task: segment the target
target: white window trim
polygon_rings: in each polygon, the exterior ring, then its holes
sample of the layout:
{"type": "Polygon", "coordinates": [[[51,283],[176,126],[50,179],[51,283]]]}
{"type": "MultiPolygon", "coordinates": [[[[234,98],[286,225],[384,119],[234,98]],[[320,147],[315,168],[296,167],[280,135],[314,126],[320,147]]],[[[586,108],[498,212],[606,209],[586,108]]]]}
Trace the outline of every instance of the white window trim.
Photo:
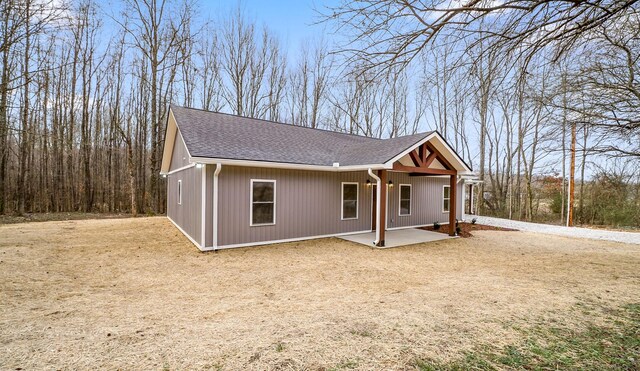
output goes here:
{"type": "Polygon", "coordinates": [[[412,214],[413,199],[412,190],[412,184],[399,184],[399,188],[398,205],[398,215],[401,216],[411,216],[412,214]],[[401,207],[402,195],[402,187],[404,186],[408,186],[410,190],[409,201],[410,202],[409,213],[407,214],[403,214],[401,213],[402,209],[401,207]]]}
{"type": "Polygon", "coordinates": [[[442,204],[441,202],[442,209],[442,213],[448,213],[450,212],[451,204],[451,188],[449,194],[449,198],[445,198],[444,195],[445,194],[444,192],[445,188],[449,187],[450,189],[450,185],[443,185],[442,196],[442,204]],[[444,202],[445,200],[449,200],[449,210],[445,210],[444,207],[444,202]]]}
{"type": "Polygon", "coordinates": [[[178,199],[178,205],[182,205],[182,191],[183,189],[182,184],[182,180],[180,179],[179,178],[177,187],[178,199]]]}
{"type": "Polygon", "coordinates": [[[271,226],[276,224],[276,210],[277,194],[276,189],[277,191],[277,185],[276,180],[270,179],[251,179],[250,182],[250,205],[249,203],[250,209],[250,226],[252,227],[257,226],[255,227],[264,226],[271,226]],[[273,189],[274,194],[273,203],[273,223],[267,223],[253,224],[253,186],[254,182],[268,182],[273,183],[274,191],[273,189]]]}
{"type": "Polygon", "coordinates": [[[359,183],[357,182],[341,182],[341,202],[340,206],[341,210],[341,220],[357,220],[359,217],[359,183]],[[344,215],[344,186],[345,184],[349,184],[356,185],[356,217],[354,218],[345,218],[344,215]]]}

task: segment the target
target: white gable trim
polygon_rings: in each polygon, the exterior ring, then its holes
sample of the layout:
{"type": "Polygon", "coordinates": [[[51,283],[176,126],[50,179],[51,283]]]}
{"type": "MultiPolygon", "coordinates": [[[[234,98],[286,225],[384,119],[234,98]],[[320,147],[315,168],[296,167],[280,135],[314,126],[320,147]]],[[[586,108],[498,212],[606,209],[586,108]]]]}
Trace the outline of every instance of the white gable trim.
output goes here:
{"type": "MultiPolygon", "coordinates": [[[[472,173],[472,171],[459,156],[436,131],[432,133],[412,146],[408,148],[384,164],[385,168],[389,169],[393,168],[393,164],[423,144],[429,141],[435,140],[444,147],[453,160],[452,163],[456,166],[457,170],[463,173],[472,173]]],[[[444,152],[443,155],[447,155],[444,152]]]]}
{"type": "Polygon", "coordinates": [[[171,161],[174,147],[176,139],[179,135],[190,159],[191,155],[182,135],[181,134],[175,118],[170,108],[169,110],[167,121],[167,127],[165,131],[165,139],[163,151],[163,155],[161,164],[161,168],[160,175],[170,174],[171,161]]]}

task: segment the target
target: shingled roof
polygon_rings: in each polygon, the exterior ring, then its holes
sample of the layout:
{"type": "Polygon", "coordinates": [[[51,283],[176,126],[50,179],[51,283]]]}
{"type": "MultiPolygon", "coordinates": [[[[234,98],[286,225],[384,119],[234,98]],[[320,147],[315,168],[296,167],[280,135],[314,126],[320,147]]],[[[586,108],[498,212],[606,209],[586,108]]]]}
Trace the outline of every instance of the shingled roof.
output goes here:
{"type": "Polygon", "coordinates": [[[379,139],[350,134],[310,128],[239,116],[171,105],[170,109],[178,129],[192,158],[201,158],[266,162],[303,165],[330,166],[338,162],[340,167],[365,165],[384,164],[434,134],[434,131],[387,139],[379,139]]]}
{"type": "Polygon", "coordinates": [[[433,132],[428,132],[389,139],[378,139],[343,133],[303,127],[263,120],[176,106],[172,105],[171,110],[191,156],[196,157],[215,158],[329,166],[336,162],[343,166],[373,164],[381,164],[391,159],[407,148],[421,141],[433,132]]]}

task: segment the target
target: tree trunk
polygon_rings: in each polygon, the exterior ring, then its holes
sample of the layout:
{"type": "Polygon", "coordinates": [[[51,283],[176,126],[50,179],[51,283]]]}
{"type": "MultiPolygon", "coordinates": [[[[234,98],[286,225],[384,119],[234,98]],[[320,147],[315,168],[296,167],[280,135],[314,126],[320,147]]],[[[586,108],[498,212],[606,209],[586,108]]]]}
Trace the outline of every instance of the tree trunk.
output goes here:
{"type": "Polygon", "coordinates": [[[571,123],[571,150],[570,148],[571,156],[570,168],[569,181],[569,196],[567,218],[567,226],[573,226],[574,224],[573,220],[574,214],[575,181],[575,170],[576,148],[576,125],[575,121],[571,123]]]}
{"type": "Polygon", "coordinates": [[[30,111],[29,98],[30,74],[29,75],[30,51],[30,17],[31,5],[30,0],[25,1],[26,18],[25,31],[25,40],[23,74],[24,84],[23,88],[22,113],[22,121],[20,137],[21,138],[20,147],[20,155],[17,193],[18,197],[18,211],[21,215],[25,213],[25,209],[27,182],[27,176],[29,169],[27,165],[29,144],[29,109],[30,111]]]}

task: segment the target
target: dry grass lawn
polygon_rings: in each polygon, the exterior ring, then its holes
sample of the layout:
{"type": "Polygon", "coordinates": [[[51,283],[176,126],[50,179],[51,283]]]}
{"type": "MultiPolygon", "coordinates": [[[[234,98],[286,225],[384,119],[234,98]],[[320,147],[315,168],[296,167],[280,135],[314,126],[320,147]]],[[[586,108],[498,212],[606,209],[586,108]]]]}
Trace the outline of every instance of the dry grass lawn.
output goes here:
{"type": "Polygon", "coordinates": [[[392,249],[374,249],[335,238],[202,254],[163,217],[150,218],[43,222],[0,226],[0,369],[220,369],[261,369],[414,368],[419,359],[451,360],[481,345],[502,346],[522,341],[519,329],[547,320],[581,325],[579,305],[586,303],[615,306],[637,302],[640,295],[640,246],[515,232],[478,231],[473,238],[449,240],[392,249]]]}

